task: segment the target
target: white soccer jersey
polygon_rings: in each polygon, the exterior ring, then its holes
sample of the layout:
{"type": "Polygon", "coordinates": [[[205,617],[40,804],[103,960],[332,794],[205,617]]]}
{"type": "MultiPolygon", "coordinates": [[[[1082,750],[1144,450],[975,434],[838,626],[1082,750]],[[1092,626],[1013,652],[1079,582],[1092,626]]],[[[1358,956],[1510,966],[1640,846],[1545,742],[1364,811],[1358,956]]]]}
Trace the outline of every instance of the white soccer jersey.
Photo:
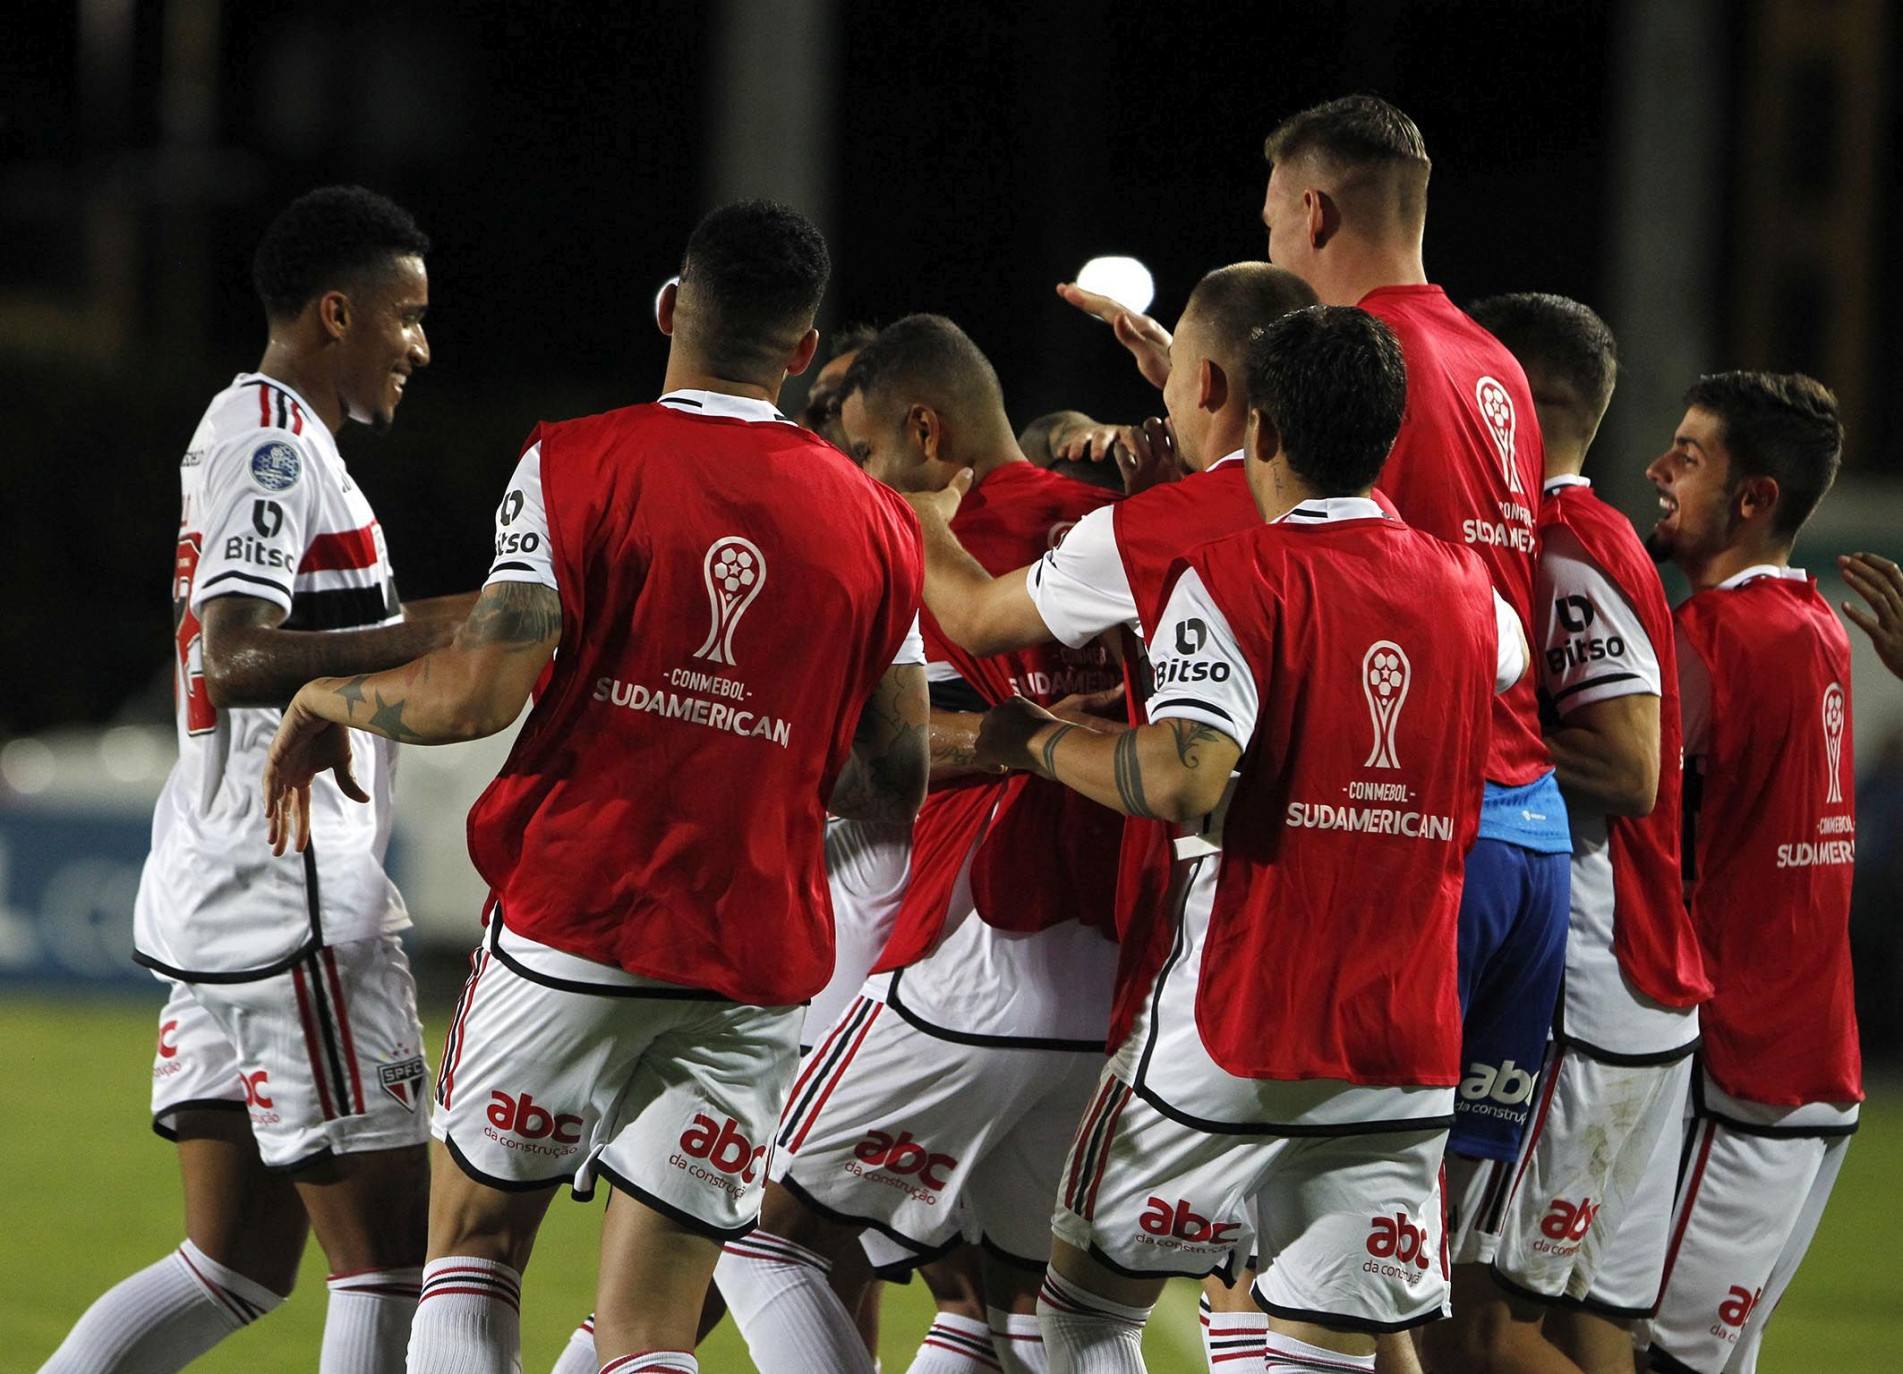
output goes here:
{"type": "Polygon", "coordinates": [[[383,537],[368,501],[350,478],[331,432],[295,392],[268,377],[246,373],[213,399],[181,463],[182,512],[173,582],[179,756],[155,810],[152,845],[135,906],[135,944],[140,962],[180,978],[269,975],[314,946],[366,939],[407,927],[408,912],[381,864],[390,833],[394,746],[384,739],[349,731],[355,777],[372,798],[368,806],[347,799],[327,773],[312,782],[312,842],[305,854],[270,855],[261,788],[262,770],[282,713],[274,708],[216,708],[204,683],[199,617],[206,602],[230,594],[269,600],[287,613],[283,629],[339,630],[388,624],[402,617],[383,537]]]}
{"type": "MultiPolygon", "coordinates": [[[[1629,695],[1661,696],[1661,672],[1656,652],[1628,598],[1563,525],[1545,532],[1536,572],[1535,622],[1541,690],[1562,718],[1588,705],[1629,695]]],[[[1568,814],[1572,833],[1571,909],[1561,1023],[1569,1039],[1616,1055],[1661,1055],[1690,1047],[1698,1036],[1696,1007],[1670,1008],[1646,996],[1625,977],[1613,950],[1615,894],[1606,817],[1581,800],[1568,797],[1568,814]]],[[[1559,478],[1545,484],[1547,493],[1562,485],[1585,484],[1584,479],[1559,478]]]]}
{"type": "MultiPolygon", "coordinates": [[[[1114,505],[1105,505],[1081,518],[1062,541],[1026,571],[1026,589],[1050,633],[1068,647],[1080,648],[1105,631],[1127,624],[1140,638],[1145,634],[1133,590],[1117,543],[1114,520],[1114,505]]],[[[1243,459],[1239,449],[1211,465],[1211,469],[1243,459]]]]}

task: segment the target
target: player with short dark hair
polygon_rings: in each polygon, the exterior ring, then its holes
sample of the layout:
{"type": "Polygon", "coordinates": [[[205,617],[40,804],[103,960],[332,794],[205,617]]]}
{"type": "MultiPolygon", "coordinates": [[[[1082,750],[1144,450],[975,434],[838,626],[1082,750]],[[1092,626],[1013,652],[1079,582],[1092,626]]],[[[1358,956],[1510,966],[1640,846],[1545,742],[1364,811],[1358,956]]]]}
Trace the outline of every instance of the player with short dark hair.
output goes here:
{"type": "Polygon", "coordinates": [[[313,845],[302,857],[274,857],[256,792],[280,709],[313,674],[383,669],[447,641],[471,598],[400,604],[379,523],[340,455],[334,434],[347,421],[387,428],[412,373],[428,364],[426,238],[402,208],[361,187],[315,189],[286,206],[261,237],[254,269],[271,336],[257,371],[240,375],[210,403],[179,466],[183,503],[172,583],[179,757],[159,802],[135,911],[135,958],[170,985],[153,1067],[153,1129],[178,1144],[188,1237],[175,1254],[126,1280],[95,1302],[44,1368],[57,1374],[178,1369],[289,1296],[309,1230],[315,1230],[333,1271],[321,1366],[325,1372],[400,1370],[419,1284],[427,1190],[427,1075],[413,981],[396,935],[410,920],[382,865],[391,823],[393,750],[381,740],[360,743],[354,767],[372,805],[359,809],[327,778],[313,788],[313,845]]]}
{"type": "Polygon", "coordinates": [[[842,396],[841,384],[856,355],[879,331],[873,326],[859,323],[832,334],[830,355],[816,373],[798,420],[802,426],[819,434],[844,452],[848,449],[838,420],[842,396]]]}
{"type": "MultiPolygon", "coordinates": [[[[1327,304],[1357,304],[1387,322],[1407,355],[1408,409],[1381,485],[1409,526],[1474,550],[1488,567],[1496,587],[1527,627],[1533,608],[1536,510],[1544,474],[1543,443],[1523,371],[1512,354],[1429,283],[1422,256],[1430,162],[1418,128],[1402,111],[1373,95],[1356,95],[1313,106],[1284,121],[1264,143],[1271,168],[1262,208],[1270,260],[1302,276],[1327,304]]],[[[1448,1144],[1451,1247],[1458,1273],[1480,1276],[1478,1244],[1470,1234],[1488,1164],[1514,1160],[1533,1097],[1564,962],[1571,841],[1565,806],[1540,730],[1532,675],[1494,701],[1479,838],[1469,856],[1461,925],[1462,985],[1467,1071],[1448,1144]]]]}
{"type": "Polygon", "coordinates": [[[1148,970],[1141,1007],[1072,1143],[1039,1310],[1054,1373],[1141,1371],[1140,1332],[1168,1274],[1202,1275],[1229,1262],[1249,1229],[1264,1265],[1254,1295],[1270,1316],[1265,1368],[1277,1371],[1373,1370],[1377,1337],[1439,1318],[1444,1306],[1439,1170],[1461,1064],[1455,928],[1465,849],[1477,828],[1490,698],[1524,671],[1527,650],[1514,618],[1474,554],[1408,529],[1371,499],[1410,390],[1398,341],[1377,318],[1351,307],[1306,307],[1261,329],[1249,350],[1248,482],[1263,525],[1201,546],[1180,561],[1152,637],[1155,686],[1145,724],[1114,736],[1097,735],[1016,700],[992,710],[980,734],[979,760],[1039,772],[1132,815],[1179,825],[1174,947],[1148,970]]]}
{"type": "Polygon", "coordinates": [[[1631,1370],[1633,1325],[1650,1313],[1657,1299],[1698,1023],[1697,1006],[1712,990],[1680,890],[1680,716],[1672,615],[1656,570],[1627,518],[1596,496],[1580,471],[1612,392],[1617,366],[1612,333],[1591,309],[1567,298],[1529,293],[1483,299],[1469,313],[1512,350],[1525,369],[1547,447],[1535,613],[1545,734],[1567,802],[1574,847],[1566,973],[1534,1119],[1515,1162],[1492,1162],[1491,1194],[1474,1226],[1491,1279],[1457,1294],[1452,1322],[1428,1334],[1437,1366],[1542,1374],[1558,1369],[1631,1370]]]}
{"type": "Polygon", "coordinates": [[[1674,1374],[1743,1374],[1755,1368],[1763,1331],[1808,1248],[1836,1178],[1863,1096],[1848,928],[1854,856],[1855,800],[1848,637],[1809,576],[1789,565],[1796,535],[1835,478],[1844,434],[1832,393],[1803,375],[1732,372],[1703,377],[1690,388],[1672,447],[1646,469],[1660,495],[1661,517],[1647,541],[1655,556],[1673,558],[1694,589],[1675,611],[1685,761],[1684,867],[1688,905],[1716,990],[1703,1009],[1693,1117],[1658,1307],[1651,1324],[1650,1368],[1674,1374]]]}
{"type": "MultiPolygon", "coordinates": [[[[768,1192],[760,1233],[728,1248],[717,1279],[763,1371],[871,1368],[825,1284],[824,1269],[873,1237],[883,1271],[903,1272],[950,1252],[969,1233],[982,1243],[986,1314],[940,1313],[923,1349],[975,1350],[1017,1372],[1043,1367],[1033,1304],[1050,1239],[1044,1217],[1068,1140],[1097,1076],[1118,952],[1110,934],[1120,821],[1111,813],[1045,781],[973,766],[972,753],[983,709],[1018,694],[1049,705],[1115,688],[1120,676],[1103,645],[1047,646],[980,659],[947,641],[929,616],[924,625],[932,700],[933,789],[914,829],[911,871],[893,935],[864,987],[809,1060],[778,1138],[786,1166],[768,1192]]],[[[1078,520],[1113,498],[1031,465],[1016,448],[997,375],[981,350],[952,320],[930,314],[897,320],[861,351],[844,383],[843,425],[867,472],[901,492],[930,492],[969,478],[954,531],[990,568],[1009,569],[1059,543],[1078,520]]]]}
{"type": "Polygon", "coordinates": [[[490,734],[511,723],[547,671],[506,767],[471,811],[471,855],[493,894],[438,1078],[430,1250],[410,1353],[410,1374],[503,1374],[519,1362],[519,1283],[541,1216],[564,1181],[582,1195],[609,1181],[593,1338],[604,1369],[691,1372],[696,1323],[720,1244],[754,1227],[771,1143],[795,1071],[803,1001],[824,986],[833,964],[821,840],[826,812],[906,822],[925,790],[927,707],[917,625],[917,526],[898,500],[773,406],[785,377],[808,366],[819,341],[811,323],[828,274],[824,243],[802,215],[767,201],[717,208],[698,225],[657,316],[672,340],[661,401],[535,428],[497,514],[497,555],[487,584],[455,644],[390,673],[314,680],[297,695],[275,742],[266,785],[276,840],[301,839],[310,783],[327,769],[346,777],[350,729],[429,743],[490,734]]]}

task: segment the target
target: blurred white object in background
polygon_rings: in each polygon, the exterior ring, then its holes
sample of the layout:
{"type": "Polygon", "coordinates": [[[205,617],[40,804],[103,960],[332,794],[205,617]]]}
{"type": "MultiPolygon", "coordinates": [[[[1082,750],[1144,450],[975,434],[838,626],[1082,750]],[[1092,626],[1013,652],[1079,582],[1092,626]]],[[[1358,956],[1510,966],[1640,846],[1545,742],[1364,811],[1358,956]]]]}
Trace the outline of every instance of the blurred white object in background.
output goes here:
{"type": "Polygon", "coordinates": [[[1076,276],[1076,284],[1085,290],[1108,296],[1132,311],[1140,313],[1147,311],[1154,298],[1155,290],[1153,275],[1141,261],[1133,257],[1113,255],[1093,258],[1084,264],[1076,276]]]}

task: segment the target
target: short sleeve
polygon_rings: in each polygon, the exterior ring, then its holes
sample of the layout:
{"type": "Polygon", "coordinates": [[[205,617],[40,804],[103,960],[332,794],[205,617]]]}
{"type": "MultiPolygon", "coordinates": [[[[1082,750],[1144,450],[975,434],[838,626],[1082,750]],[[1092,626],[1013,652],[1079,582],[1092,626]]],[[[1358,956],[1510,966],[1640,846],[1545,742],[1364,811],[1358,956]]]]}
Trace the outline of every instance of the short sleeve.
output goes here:
{"type": "Polygon", "coordinates": [[[920,665],[926,663],[926,653],[922,633],[920,616],[915,615],[907,632],[892,662],[892,666],[920,665]]]}
{"type": "Polygon", "coordinates": [[[1254,731],[1260,706],[1255,678],[1225,618],[1194,568],[1185,571],[1175,585],[1149,646],[1155,686],[1146,712],[1152,721],[1174,718],[1190,719],[1216,728],[1246,750],[1254,731]]]}
{"type": "Polygon", "coordinates": [[[552,557],[541,477],[540,443],[529,446],[520,459],[496,514],[495,555],[485,583],[512,582],[536,583],[559,591],[552,557]]]}
{"type": "Polygon", "coordinates": [[[1562,528],[1547,531],[1537,570],[1535,631],[1540,647],[1540,681],[1545,694],[1561,716],[1588,704],[1627,695],[1661,695],[1660,668],[1656,651],[1624,591],[1589,557],[1576,538],[1562,528]]]}
{"type": "Polygon", "coordinates": [[[1712,684],[1708,664],[1680,627],[1675,634],[1676,658],[1678,672],[1683,754],[1687,759],[1700,758],[1709,753],[1712,703],[1712,684]]]}
{"type": "Polygon", "coordinates": [[[1073,526],[1060,544],[1027,570],[1027,590],[1047,628],[1057,640],[1072,648],[1082,647],[1106,630],[1137,621],[1139,612],[1116,541],[1112,505],[1105,505],[1087,514],[1073,526]]]}
{"type": "Polygon", "coordinates": [[[261,429],[246,434],[242,441],[215,450],[207,459],[198,523],[203,543],[191,592],[191,607],[195,614],[206,602],[229,594],[268,600],[288,613],[292,610],[295,577],[305,552],[318,502],[319,458],[301,438],[288,431],[261,429]]]}

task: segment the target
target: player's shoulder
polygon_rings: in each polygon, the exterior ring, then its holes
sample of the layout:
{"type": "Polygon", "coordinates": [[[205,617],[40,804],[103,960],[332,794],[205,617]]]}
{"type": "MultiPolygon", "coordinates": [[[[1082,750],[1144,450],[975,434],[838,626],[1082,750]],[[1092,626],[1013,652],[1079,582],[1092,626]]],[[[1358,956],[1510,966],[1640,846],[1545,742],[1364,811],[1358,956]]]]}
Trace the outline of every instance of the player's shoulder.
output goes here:
{"type": "Polygon", "coordinates": [[[183,468],[201,467],[204,484],[212,490],[229,485],[252,487],[272,497],[288,496],[317,479],[326,452],[328,432],[293,393],[264,377],[243,374],[211,400],[182,462],[183,468]]]}

